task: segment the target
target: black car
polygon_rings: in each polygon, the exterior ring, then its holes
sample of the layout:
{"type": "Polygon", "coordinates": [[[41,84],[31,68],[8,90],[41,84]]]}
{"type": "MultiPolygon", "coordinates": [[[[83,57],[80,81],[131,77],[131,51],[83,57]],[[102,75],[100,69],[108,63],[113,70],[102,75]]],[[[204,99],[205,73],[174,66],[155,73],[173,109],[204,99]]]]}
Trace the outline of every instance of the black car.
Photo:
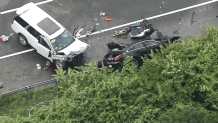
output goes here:
{"type": "Polygon", "coordinates": [[[155,53],[156,49],[160,49],[160,44],[164,44],[169,42],[167,41],[170,40],[172,42],[179,40],[181,38],[178,36],[174,36],[172,37],[164,37],[157,39],[159,38],[152,40],[146,40],[135,43],[130,45],[126,47],[125,47],[113,42],[107,44],[108,48],[108,52],[103,58],[103,62],[104,66],[106,66],[110,68],[120,68],[125,58],[125,56],[132,56],[135,63],[135,65],[137,68],[141,66],[142,65],[142,61],[141,56],[149,55],[151,53],[151,49],[155,49],[154,50],[155,53]]]}

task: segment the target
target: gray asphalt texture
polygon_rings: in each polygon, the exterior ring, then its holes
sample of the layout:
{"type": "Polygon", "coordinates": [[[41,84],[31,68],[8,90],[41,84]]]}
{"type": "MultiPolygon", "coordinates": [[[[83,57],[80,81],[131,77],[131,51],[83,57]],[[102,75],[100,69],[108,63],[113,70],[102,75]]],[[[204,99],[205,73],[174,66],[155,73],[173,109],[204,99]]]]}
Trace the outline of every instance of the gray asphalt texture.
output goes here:
{"type": "MultiPolygon", "coordinates": [[[[197,4],[205,2],[209,0],[158,0],[56,0],[57,2],[53,1],[39,6],[40,7],[59,22],[71,32],[72,32],[76,26],[81,26],[86,23],[83,33],[84,35],[91,26],[95,25],[97,31],[109,28],[134,21],[164,13],[197,4]],[[106,13],[108,15],[102,18],[107,17],[113,19],[109,23],[101,18],[103,17],[99,15],[101,11],[106,13]],[[94,20],[96,17],[98,20],[94,20]],[[99,23],[99,25],[95,24],[99,23]]],[[[51,79],[52,72],[43,69],[47,60],[34,51],[20,55],[0,60],[0,82],[4,82],[4,88],[0,89],[0,93],[10,88],[14,88],[32,84],[45,80],[51,79]],[[40,63],[43,68],[37,71],[36,64],[40,63]]],[[[193,35],[197,33],[200,27],[205,28],[207,24],[217,26],[217,20],[216,16],[218,12],[218,3],[211,3],[213,4],[206,5],[170,15],[154,19],[149,21],[153,26],[164,34],[169,36],[178,35],[185,38],[188,35],[193,35]],[[194,22],[191,26],[191,17],[193,11],[197,11],[193,18],[198,22],[194,22]],[[173,30],[178,30],[178,34],[173,34],[173,30]]],[[[112,36],[115,30],[118,31],[123,28],[112,30],[106,32],[90,36],[86,38],[79,39],[89,44],[91,47],[83,57],[78,65],[83,65],[87,63],[100,61],[106,53],[107,51],[106,43],[113,41],[124,44],[129,44],[142,39],[135,40],[130,38],[130,36],[117,38],[112,36]]],[[[29,49],[21,45],[18,40],[17,35],[14,35],[10,41],[6,42],[0,42],[0,56],[3,56],[29,49]]],[[[13,19],[16,15],[14,11],[0,16],[0,35],[8,35],[13,32],[10,26],[13,19]]],[[[16,8],[17,8],[31,1],[35,3],[43,1],[44,0],[0,0],[0,12],[16,8]]]]}

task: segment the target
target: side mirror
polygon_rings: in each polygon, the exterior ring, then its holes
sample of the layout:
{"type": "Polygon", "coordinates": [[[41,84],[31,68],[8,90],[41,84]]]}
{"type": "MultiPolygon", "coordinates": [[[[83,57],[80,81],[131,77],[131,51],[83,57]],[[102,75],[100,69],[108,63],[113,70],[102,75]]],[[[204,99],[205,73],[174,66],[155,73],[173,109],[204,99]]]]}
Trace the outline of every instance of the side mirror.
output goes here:
{"type": "Polygon", "coordinates": [[[49,51],[48,57],[51,57],[51,51],[49,51]]]}

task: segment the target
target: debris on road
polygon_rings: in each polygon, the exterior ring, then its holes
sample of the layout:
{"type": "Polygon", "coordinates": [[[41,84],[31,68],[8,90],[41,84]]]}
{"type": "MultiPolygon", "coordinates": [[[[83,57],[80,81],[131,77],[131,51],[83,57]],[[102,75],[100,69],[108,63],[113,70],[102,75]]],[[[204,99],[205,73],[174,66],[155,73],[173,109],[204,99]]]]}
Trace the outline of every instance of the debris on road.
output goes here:
{"type": "Polygon", "coordinates": [[[3,88],[3,84],[4,83],[0,82],[0,88],[3,88]]]}
{"type": "Polygon", "coordinates": [[[47,61],[46,65],[47,66],[43,69],[46,70],[50,69],[52,73],[53,72],[54,72],[55,67],[54,64],[53,64],[49,61],[47,61]]]}
{"type": "Polygon", "coordinates": [[[107,21],[111,21],[113,19],[105,17],[104,19],[107,21]]]}
{"type": "Polygon", "coordinates": [[[96,25],[99,25],[99,23],[96,23],[96,25]]]}
{"type": "Polygon", "coordinates": [[[101,10],[100,15],[101,16],[107,16],[107,14],[102,12],[101,10]]]}
{"type": "Polygon", "coordinates": [[[178,29],[174,29],[173,34],[179,34],[178,29]]]}
{"type": "Polygon", "coordinates": [[[42,68],[41,67],[40,64],[36,64],[38,70],[42,68]]]}
{"type": "Polygon", "coordinates": [[[88,30],[86,36],[87,37],[95,30],[95,26],[93,26],[89,29],[88,30]]]}
{"type": "Polygon", "coordinates": [[[124,29],[118,32],[119,31],[115,31],[113,35],[114,37],[117,36],[125,34],[130,31],[130,28],[129,27],[125,27],[124,29]]]}
{"type": "Polygon", "coordinates": [[[191,24],[192,26],[193,22],[196,22],[196,20],[193,20],[194,18],[195,11],[192,12],[191,24]]]}
{"type": "Polygon", "coordinates": [[[99,19],[96,18],[93,20],[97,21],[99,19]]]}
{"type": "Polygon", "coordinates": [[[14,34],[15,33],[12,33],[8,36],[2,35],[1,38],[2,42],[5,42],[9,40],[14,34]]]}

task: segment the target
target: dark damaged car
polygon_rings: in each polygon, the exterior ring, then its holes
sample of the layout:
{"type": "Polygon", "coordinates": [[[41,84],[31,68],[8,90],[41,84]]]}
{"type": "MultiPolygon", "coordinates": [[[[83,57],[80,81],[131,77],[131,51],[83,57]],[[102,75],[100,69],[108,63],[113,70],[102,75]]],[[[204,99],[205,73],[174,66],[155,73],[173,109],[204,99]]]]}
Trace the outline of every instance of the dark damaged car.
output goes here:
{"type": "Polygon", "coordinates": [[[157,51],[155,50],[160,49],[160,44],[162,44],[165,46],[166,42],[167,43],[169,42],[167,41],[174,42],[180,39],[180,37],[178,36],[171,36],[173,37],[168,37],[151,40],[146,40],[135,43],[130,45],[126,47],[113,42],[107,44],[108,48],[108,52],[103,58],[103,65],[110,68],[120,68],[122,65],[123,61],[124,61],[126,56],[132,56],[136,67],[139,68],[142,64],[143,63],[141,57],[144,56],[149,56],[151,53],[152,48],[156,54],[157,51]]]}

